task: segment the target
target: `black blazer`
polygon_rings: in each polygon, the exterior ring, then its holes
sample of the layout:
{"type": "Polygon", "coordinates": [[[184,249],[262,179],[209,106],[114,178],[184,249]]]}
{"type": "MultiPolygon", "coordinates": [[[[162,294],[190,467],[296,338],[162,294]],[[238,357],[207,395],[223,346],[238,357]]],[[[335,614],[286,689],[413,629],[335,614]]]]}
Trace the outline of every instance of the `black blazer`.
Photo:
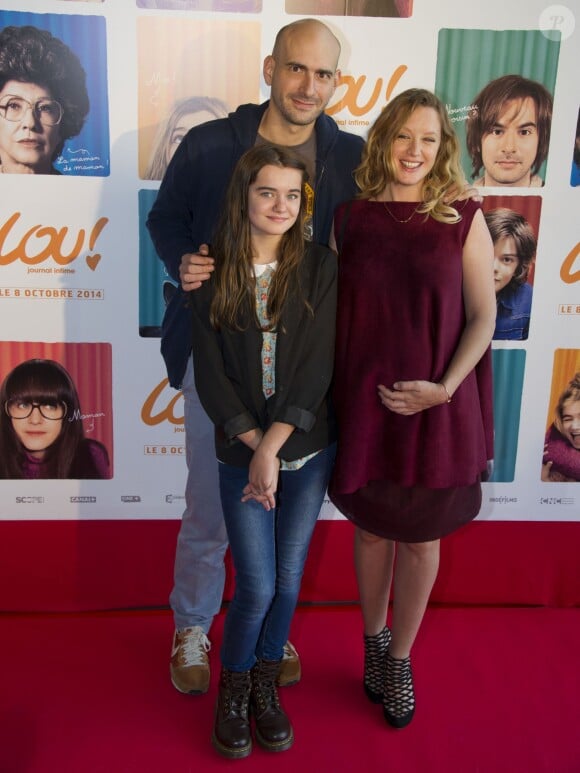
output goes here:
{"type": "Polygon", "coordinates": [[[212,278],[199,289],[191,292],[195,383],[202,405],[215,426],[216,455],[220,461],[236,466],[248,466],[254,452],[235,436],[254,428],[267,429],[275,421],[292,424],[296,429],[280,449],[279,458],[291,461],[326,447],[336,440],[336,426],[329,395],[334,361],[337,262],[335,254],[324,246],[308,243],[299,273],[303,296],[296,294],[286,301],[277,332],[275,376],[275,394],[266,400],[262,390],[262,332],[253,322],[243,331],[235,331],[225,328],[216,332],[209,323],[209,310],[214,291],[214,283],[212,278]],[[304,298],[310,303],[314,316],[305,305],[304,298]]]}

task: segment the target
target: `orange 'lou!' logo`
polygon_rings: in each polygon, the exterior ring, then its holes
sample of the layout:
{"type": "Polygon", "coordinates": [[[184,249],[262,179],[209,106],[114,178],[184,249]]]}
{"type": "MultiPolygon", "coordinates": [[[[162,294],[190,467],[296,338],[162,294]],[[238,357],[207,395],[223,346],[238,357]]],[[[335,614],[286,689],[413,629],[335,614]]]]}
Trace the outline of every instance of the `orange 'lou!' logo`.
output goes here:
{"type": "MultiPolygon", "coordinates": [[[[364,105],[359,106],[358,102],[361,90],[365,85],[367,76],[363,75],[356,79],[352,76],[348,75],[341,75],[338,84],[337,89],[344,85],[346,91],[340,100],[326,109],[327,114],[334,115],[346,107],[352,115],[357,117],[363,115],[371,110],[377,102],[383,89],[383,79],[379,78],[376,82],[369,99],[364,105]]],[[[388,102],[395,87],[403,75],[408,69],[406,65],[399,65],[392,74],[387,84],[385,92],[385,102],[388,102]]]]}
{"type": "MultiPolygon", "coordinates": [[[[0,264],[5,266],[18,260],[27,265],[36,265],[51,258],[60,266],[66,266],[73,262],[82,252],[85,244],[86,232],[84,228],[79,229],[74,246],[66,254],[64,243],[69,235],[69,228],[65,226],[59,229],[49,226],[35,225],[23,234],[14,248],[6,252],[4,250],[5,243],[21,216],[21,212],[15,212],[0,228],[0,264]]],[[[86,263],[94,272],[102,256],[93,252],[98,238],[109,220],[105,217],[101,217],[96,222],[88,235],[88,249],[91,254],[86,255],[86,263]]],[[[71,242],[75,235],[71,234],[71,242]]]]}
{"type": "Polygon", "coordinates": [[[183,399],[182,391],[176,394],[163,406],[162,394],[168,385],[168,379],[163,379],[151,392],[144,403],[141,412],[141,418],[144,423],[149,426],[154,426],[159,424],[164,421],[168,421],[170,424],[179,425],[183,425],[185,420],[182,411],[180,416],[175,416],[175,407],[178,402],[183,399]],[[156,406],[157,400],[161,403],[161,409],[156,406]]]}
{"type": "Polygon", "coordinates": [[[580,268],[572,273],[572,269],[576,259],[580,254],[580,241],[570,252],[566,257],[562,264],[560,271],[560,276],[563,282],[567,284],[571,284],[580,280],[580,268]]]}

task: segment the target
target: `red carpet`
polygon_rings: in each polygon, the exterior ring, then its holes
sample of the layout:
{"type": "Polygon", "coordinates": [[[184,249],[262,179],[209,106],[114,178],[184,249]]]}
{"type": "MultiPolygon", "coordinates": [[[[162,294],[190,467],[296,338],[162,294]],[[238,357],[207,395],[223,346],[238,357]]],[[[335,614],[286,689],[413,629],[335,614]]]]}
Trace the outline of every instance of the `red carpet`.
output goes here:
{"type": "Polygon", "coordinates": [[[283,703],[294,723],[296,740],[291,750],[274,756],[256,747],[249,758],[234,762],[220,758],[210,746],[222,621],[221,617],[212,634],[212,688],[206,697],[180,696],[169,683],[168,663],[172,626],[169,612],[146,612],[0,616],[0,772],[5,773],[179,773],[237,770],[254,773],[296,771],[301,773],[379,770],[395,773],[574,773],[580,772],[580,744],[578,740],[579,694],[580,611],[576,609],[430,608],[413,656],[418,708],[411,726],[396,732],[384,723],[380,709],[367,701],[360,685],[362,652],[359,614],[357,607],[301,608],[294,622],[292,638],[300,650],[304,674],[301,684],[281,691],[283,703]]]}

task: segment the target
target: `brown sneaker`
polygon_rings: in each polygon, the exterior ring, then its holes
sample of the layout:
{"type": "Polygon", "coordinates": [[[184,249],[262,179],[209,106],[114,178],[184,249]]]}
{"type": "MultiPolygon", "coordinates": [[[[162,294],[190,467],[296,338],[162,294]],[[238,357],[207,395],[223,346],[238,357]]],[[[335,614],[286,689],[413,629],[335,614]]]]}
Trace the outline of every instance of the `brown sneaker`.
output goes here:
{"type": "Polygon", "coordinates": [[[170,673],[173,686],[182,693],[195,694],[207,693],[209,687],[210,677],[209,659],[207,653],[211,649],[211,644],[200,626],[194,626],[175,631],[170,662],[170,673]]]}
{"type": "Polygon", "coordinates": [[[296,650],[289,640],[284,646],[283,656],[277,682],[280,687],[290,686],[299,682],[301,677],[301,666],[299,656],[296,650]]]}

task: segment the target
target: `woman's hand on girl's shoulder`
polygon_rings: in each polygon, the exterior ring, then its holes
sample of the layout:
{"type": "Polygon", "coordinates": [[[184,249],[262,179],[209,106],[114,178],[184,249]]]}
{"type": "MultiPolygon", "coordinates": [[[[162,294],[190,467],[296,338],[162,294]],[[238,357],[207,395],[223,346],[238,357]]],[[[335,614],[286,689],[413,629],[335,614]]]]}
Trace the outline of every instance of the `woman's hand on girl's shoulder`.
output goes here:
{"type": "Polygon", "coordinates": [[[468,185],[461,187],[454,183],[448,190],[443,199],[444,203],[449,205],[450,204],[457,201],[465,201],[471,199],[479,203],[483,202],[483,198],[480,189],[468,185]]]}

